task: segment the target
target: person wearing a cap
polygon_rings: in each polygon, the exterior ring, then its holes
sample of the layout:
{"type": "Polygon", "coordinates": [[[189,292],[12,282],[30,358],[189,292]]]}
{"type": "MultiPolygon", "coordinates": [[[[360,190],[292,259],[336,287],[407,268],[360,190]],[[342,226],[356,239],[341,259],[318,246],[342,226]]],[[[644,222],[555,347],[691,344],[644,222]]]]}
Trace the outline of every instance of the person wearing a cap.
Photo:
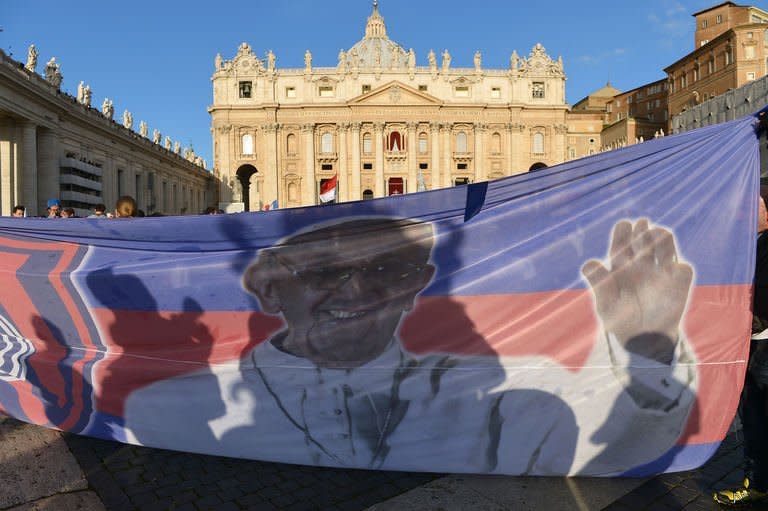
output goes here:
{"type": "Polygon", "coordinates": [[[49,199],[47,202],[47,218],[59,218],[61,210],[60,201],[57,199],[49,199]]]}

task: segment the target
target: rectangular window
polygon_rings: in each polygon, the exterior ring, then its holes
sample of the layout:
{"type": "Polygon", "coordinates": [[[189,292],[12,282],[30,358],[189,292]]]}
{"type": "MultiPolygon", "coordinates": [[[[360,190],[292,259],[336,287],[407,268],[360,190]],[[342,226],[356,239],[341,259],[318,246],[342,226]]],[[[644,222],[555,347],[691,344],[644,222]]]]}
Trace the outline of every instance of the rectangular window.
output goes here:
{"type": "Polygon", "coordinates": [[[428,86],[426,85],[419,85],[418,88],[418,90],[422,92],[426,92],[428,90],[428,86]]]}
{"type": "Polygon", "coordinates": [[[755,46],[746,46],[745,48],[744,46],[745,54],[745,59],[754,59],[755,57],[755,46]]]}
{"type": "Polygon", "coordinates": [[[326,171],[332,171],[333,169],[333,165],[331,164],[322,164],[321,166],[321,170],[326,171]]]}
{"type": "Polygon", "coordinates": [[[372,141],[370,137],[364,137],[363,142],[363,153],[366,154],[371,154],[372,150],[372,141]]]}
{"type": "Polygon", "coordinates": [[[239,98],[252,98],[252,81],[239,81],[239,98]]]}
{"type": "Polygon", "coordinates": [[[423,170],[427,170],[428,168],[428,164],[426,163],[420,163],[419,165],[419,169],[423,170]]]}
{"type": "MultiPolygon", "coordinates": [[[[465,163],[458,163],[457,165],[457,169],[460,170],[466,170],[467,168],[467,164],[465,163]]],[[[461,184],[467,184],[465,183],[467,182],[463,183],[461,184]]]]}
{"type": "Polygon", "coordinates": [[[427,153],[428,149],[428,142],[426,138],[420,138],[418,142],[418,150],[420,154],[423,154],[427,153]]]}
{"type": "Polygon", "coordinates": [[[714,60],[709,60],[708,63],[708,74],[712,74],[714,71],[714,60]]]}
{"type": "Polygon", "coordinates": [[[707,28],[708,26],[708,20],[704,19],[701,23],[701,28],[707,28]]]}
{"type": "Polygon", "coordinates": [[[363,169],[366,170],[372,170],[373,166],[372,167],[372,163],[364,163],[363,165],[363,169]]]}
{"type": "Polygon", "coordinates": [[[717,15],[716,18],[716,23],[718,24],[722,23],[722,15],[717,15]]]}
{"type": "Polygon", "coordinates": [[[753,39],[754,35],[753,32],[749,31],[751,32],[747,32],[746,35],[747,39],[753,39]]]}
{"type": "MultiPolygon", "coordinates": [[[[463,177],[459,177],[454,180],[455,187],[456,186],[465,185],[469,184],[469,178],[463,177]]],[[[460,169],[462,165],[464,166],[464,169],[466,169],[466,164],[460,164],[459,165],[460,169]]]]}
{"type": "Polygon", "coordinates": [[[755,76],[756,76],[754,72],[749,72],[745,75],[747,76],[747,80],[751,81],[755,80],[755,76]]]}
{"type": "Polygon", "coordinates": [[[292,86],[289,86],[285,88],[285,94],[286,98],[296,98],[296,88],[292,86]]]}
{"type": "Polygon", "coordinates": [[[532,85],[532,97],[535,98],[544,98],[545,96],[544,83],[542,82],[533,82],[532,85]]]}
{"type": "Polygon", "coordinates": [[[455,96],[458,97],[469,97],[469,87],[467,86],[456,86],[454,90],[455,96]]]}
{"type": "Polygon", "coordinates": [[[732,62],[732,50],[733,49],[729,48],[725,51],[724,56],[724,61],[726,66],[730,65],[732,62]]]}
{"type": "Polygon", "coordinates": [[[498,99],[501,97],[501,88],[499,87],[492,87],[491,90],[491,98],[498,99]]]}
{"type": "Polygon", "coordinates": [[[331,86],[320,86],[318,89],[319,96],[322,97],[334,97],[334,88],[331,86]]]}
{"type": "Polygon", "coordinates": [[[365,84],[367,85],[362,85],[362,94],[365,94],[370,92],[371,90],[371,85],[369,85],[365,84]]]}

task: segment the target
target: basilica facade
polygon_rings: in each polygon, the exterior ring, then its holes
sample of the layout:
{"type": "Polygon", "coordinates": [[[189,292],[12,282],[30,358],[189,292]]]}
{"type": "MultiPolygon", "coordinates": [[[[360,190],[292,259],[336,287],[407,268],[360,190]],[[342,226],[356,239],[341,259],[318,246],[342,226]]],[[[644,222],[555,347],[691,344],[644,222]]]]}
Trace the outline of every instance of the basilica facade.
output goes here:
{"type": "Polygon", "coordinates": [[[562,59],[553,60],[539,43],[525,57],[512,52],[507,69],[483,68],[481,52],[475,53],[473,68],[453,68],[449,51],[429,52],[426,66],[416,65],[416,54],[388,38],[385,23],[375,3],[362,39],[348,49],[340,51],[335,67],[317,67],[309,50],[305,53],[303,69],[278,69],[273,52],[260,59],[245,42],[230,61],[216,55],[211,108],[214,168],[220,182],[219,199],[223,205],[239,205],[251,211],[277,204],[280,208],[319,204],[320,188],[326,180],[337,179],[336,201],[352,201],[484,181],[524,172],[589,154],[599,147],[600,118],[575,120],[565,100],[565,76],[562,59]]]}

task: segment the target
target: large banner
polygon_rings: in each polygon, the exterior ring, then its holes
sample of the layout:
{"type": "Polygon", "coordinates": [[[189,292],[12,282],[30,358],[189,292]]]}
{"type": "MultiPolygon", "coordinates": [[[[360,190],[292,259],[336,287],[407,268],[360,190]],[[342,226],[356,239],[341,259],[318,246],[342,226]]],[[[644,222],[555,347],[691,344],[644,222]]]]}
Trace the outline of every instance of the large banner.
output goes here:
{"type": "Polygon", "coordinates": [[[751,284],[754,272],[759,164],[756,118],[750,117],[492,182],[330,206],[213,216],[99,220],[1,219],[0,224],[0,410],[21,420],[76,433],[155,447],[297,464],[396,470],[543,475],[640,475],[698,467],[716,450],[734,416],[743,380],[751,322],[751,284]]]}

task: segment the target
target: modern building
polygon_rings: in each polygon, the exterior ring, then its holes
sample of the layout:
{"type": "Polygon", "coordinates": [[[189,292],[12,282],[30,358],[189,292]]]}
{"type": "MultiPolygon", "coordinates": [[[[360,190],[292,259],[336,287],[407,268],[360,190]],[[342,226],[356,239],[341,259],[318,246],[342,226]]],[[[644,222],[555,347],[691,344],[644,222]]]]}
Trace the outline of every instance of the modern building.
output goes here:
{"type": "Polygon", "coordinates": [[[740,6],[728,1],[694,14],[696,21],[695,50],[664,69],[667,74],[669,98],[668,103],[669,119],[703,102],[764,76],[768,70],[768,12],[752,6],[740,6]]]}
{"type": "Polygon", "coordinates": [[[59,199],[63,207],[73,207],[79,215],[88,215],[94,204],[103,203],[111,207],[120,195],[132,195],[137,199],[138,207],[149,213],[180,214],[199,212],[216,201],[214,176],[203,168],[202,161],[191,153],[182,158],[178,144],[173,149],[167,136],[164,146],[160,142],[160,133],[154,132],[152,141],[148,137],[146,125],[142,124],[141,133],[133,131],[129,112],[121,125],[112,120],[113,110],[111,102],[105,100],[102,111],[90,107],[90,90],[77,99],[60,90],[61,74],[53,59],[46,65],[45,78],[36,72],[37,53],[32,46],[26,65],[15,61],[0,50],[0,214],[9,215],[15,204],[25,205],[29,216],[44,215],[48,199],[59,199]]]}
{"type": "Polygon", "coordinates": [[[280,208],[318,204],[320,184],[337,176],[337,201],[351,201],[488,180],[550,165],[589,154],[590,147],[599,148],[599,124],[590,119],[569,124],[569,109],[565,99],[565,76],[562,59],[553,60],[539,43],[525,57],[512,52],[508,67],[501,69],[484,68],[480,52],[475,53],[473,68],[453,68],[448,50],[427,55],[428,66],[418,65],[415,53],[388,38],[384,21],[375,2],[362,39],[339,54],[335,65],[319,67],[308,49],[303,69],[279,69],[271,50],[264,59],[256,56],[248,43],[243,43],[231,61],[216,57],[211,108],[214,169],[221,181],[220,198],[223,203],[242,203],[246,210],[256,210],[277,200],[280,208]]]}

